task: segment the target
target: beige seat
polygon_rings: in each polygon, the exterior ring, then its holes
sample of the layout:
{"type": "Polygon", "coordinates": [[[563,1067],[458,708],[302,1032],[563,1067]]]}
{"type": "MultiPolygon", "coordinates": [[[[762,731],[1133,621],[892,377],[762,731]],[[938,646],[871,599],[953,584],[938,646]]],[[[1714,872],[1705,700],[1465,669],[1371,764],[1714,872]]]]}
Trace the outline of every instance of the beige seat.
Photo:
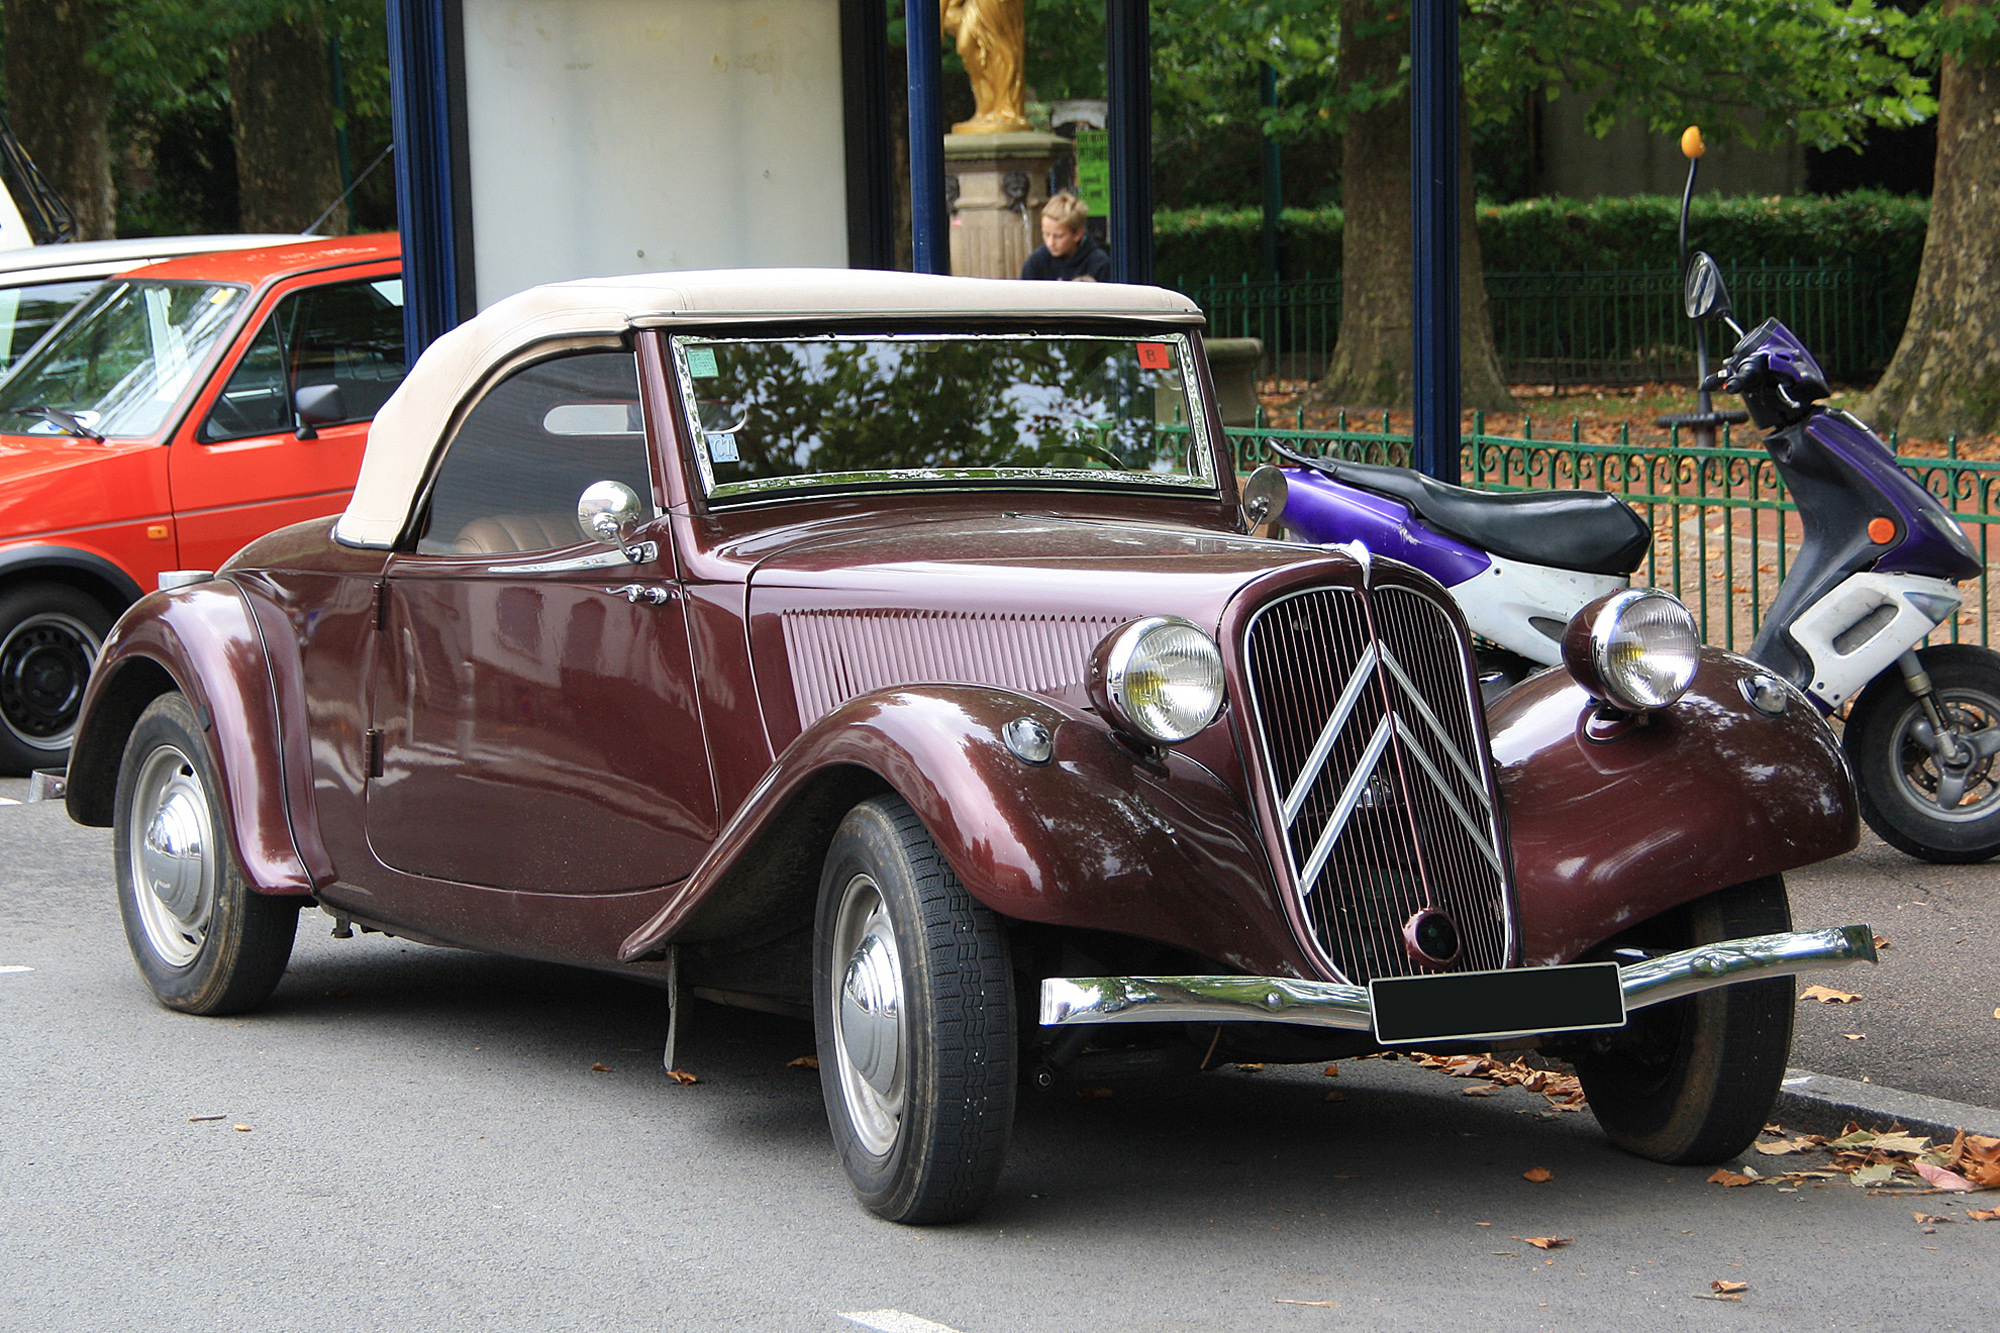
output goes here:
{"type": "Polygon", "coordinates": [[[575,514],[512,514],[481,517],[468,522],[460,531],[453,545],[454,552],[473,554],[504,554],[569,547],[590,539],[582,533],[575,514]]]}

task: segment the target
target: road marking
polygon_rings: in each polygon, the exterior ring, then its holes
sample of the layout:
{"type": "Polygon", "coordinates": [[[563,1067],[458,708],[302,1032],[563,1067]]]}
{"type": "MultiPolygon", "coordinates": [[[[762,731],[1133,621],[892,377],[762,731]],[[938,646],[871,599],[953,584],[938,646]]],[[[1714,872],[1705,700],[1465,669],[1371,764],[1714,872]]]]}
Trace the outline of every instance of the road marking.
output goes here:
{"type": "Polygon", "coordinates": [[[19,805],[23,802],[13,798],[0,797],[0,806],[6,806],[19,805]]]}
{"type": "Polygon", "coordinates": [[[15,973],[26,973],[35,970],[33,967],[26,965],[0,965],[0,974],[15,973]]]}
{"type": "Polygon", "coordinates": [[[960,1333],[951,1327],[897,1310],[889,1309],[861,1312],[841,1312],[840,1317],[854,1323],[881,1333],[960,1333]]]}

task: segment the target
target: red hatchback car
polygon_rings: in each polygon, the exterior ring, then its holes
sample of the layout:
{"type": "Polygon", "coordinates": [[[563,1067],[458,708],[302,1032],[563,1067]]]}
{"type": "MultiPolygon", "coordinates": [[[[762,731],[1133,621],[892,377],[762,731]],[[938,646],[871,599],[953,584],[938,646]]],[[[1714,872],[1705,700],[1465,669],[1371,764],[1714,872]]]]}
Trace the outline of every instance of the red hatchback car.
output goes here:
{"type": "Polygon", "coordinates": [[[341,510],[355,481],[370,419],[404,377],[405,362],[398,238],[377,234],[167,260],[106,282],[0,380],[0,770],[17,773],[64,764],[86,681],[106,632],[123,609],[159,585],[162,573],[192,566],[213,568],[246,543],[280,526],[341,510]]]}

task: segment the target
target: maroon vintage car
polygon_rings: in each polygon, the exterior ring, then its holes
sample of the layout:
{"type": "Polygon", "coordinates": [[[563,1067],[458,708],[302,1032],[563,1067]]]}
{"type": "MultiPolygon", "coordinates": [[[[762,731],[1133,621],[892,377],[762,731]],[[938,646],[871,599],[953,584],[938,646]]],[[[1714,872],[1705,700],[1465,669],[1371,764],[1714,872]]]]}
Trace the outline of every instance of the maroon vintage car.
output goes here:
{"type": "Polygon", "coordinates": [[[664,275],[552,285],[503,301],[437,342],[378,416],[349,509],[260,539],[212,576],[146,597],[111,633],[91,683],[67,780],[71,815],[115,830],[120,903],[139,970],[166,1006],[211,1015],[258,1005],[283,974],[301,905],[398,937],[646,975],[683,994],[813,1014],[833,1137],[861,1200],[885,1218],[934,1222],[974,1211],[998,1178],[1018,1082],[1232,1060],[1321,1060],[1389,1047],[1542,1049],[1575,1061],[1599,1120],[1617,1143],[1661,1161],[1711,1160],[1743,1149],[1764,1122],[1786,1061],[1796,972],[1873,957],[1865,926],[1792,933],[1781,873],[1855,844],[1853,794],[1836,745],[1812,708],[1751,662],[1699,645],[1687,611],[1665,594],[1631,589],[1592,604],[1570,629],[1567,661],[1482,710],[1463,620],[1438,584],[1359,548],[1314,550],[1255,537],[1257,485],[1239,495],[1202,358],[1199,311],[1158,289],[801,271],[664,275]]]}

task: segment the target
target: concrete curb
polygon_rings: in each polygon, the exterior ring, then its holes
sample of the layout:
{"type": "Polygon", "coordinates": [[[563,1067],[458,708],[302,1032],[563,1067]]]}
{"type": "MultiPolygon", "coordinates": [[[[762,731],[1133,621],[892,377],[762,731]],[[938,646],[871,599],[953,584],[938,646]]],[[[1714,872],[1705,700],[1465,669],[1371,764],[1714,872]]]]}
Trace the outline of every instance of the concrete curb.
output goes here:
{"type": "Polygon", "coordinates": [[[1855,1122],[1865,1129],[1881,1131],[1897,1127],[1948,1143],[1959,1129],[2000,1138],[2000,1110],[1935,1098],[1799,1069],[1787,1069],[1773,1116],[1789,1131],[1837,1135],[1848,1122],[1855,1122]]]}

